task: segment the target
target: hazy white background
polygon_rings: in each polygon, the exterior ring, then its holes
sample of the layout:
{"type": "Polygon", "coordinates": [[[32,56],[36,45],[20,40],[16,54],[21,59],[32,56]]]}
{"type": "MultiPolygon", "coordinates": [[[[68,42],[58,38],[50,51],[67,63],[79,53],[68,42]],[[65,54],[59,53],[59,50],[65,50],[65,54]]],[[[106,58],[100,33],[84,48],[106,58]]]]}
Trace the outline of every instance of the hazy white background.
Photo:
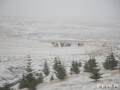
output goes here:
{"type": "Polygon", "coordinates": [[[102,21],[107,22],[105,21],[112,22],[118,22],[120,21],[119,16],[120,18],[120,0],[0,0],[0,14],[1,16],[14,17],[23,17],[29,19],[35,19],[43,21],[59,21],[66,22],[64,21],[71,22],[76,22],[87,21],[87,22],[91,21],[100,22],[102,21]]]}

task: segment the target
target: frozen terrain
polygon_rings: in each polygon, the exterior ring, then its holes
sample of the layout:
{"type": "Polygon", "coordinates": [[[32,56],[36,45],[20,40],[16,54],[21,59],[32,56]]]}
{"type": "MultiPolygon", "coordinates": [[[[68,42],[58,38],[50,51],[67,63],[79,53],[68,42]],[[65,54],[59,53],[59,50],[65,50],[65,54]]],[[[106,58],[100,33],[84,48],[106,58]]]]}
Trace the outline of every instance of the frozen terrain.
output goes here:
{"type": "MultiPolygon", "coordinates": [[[[120,71],[116,70],[112,71],[106,70],[102,67],[102,63],[104,62],[105,58],[111,51],[112,46],[112,50],[115,54],[117,60],[120,60],[120,24],[98,24],[76,23],[66,23],[68,24],[61,23],[63,24],[57,23],[51,23],[29,22],[12,22],[0,21],[0,86],[2,86],[6,83],[11,83],[16,81],[20,79],[23,72],[24,73],[25,72],[26,62],[26,57],[29,53],[32,59],[32,69],[36,72],[41,72],[44,61],[47,60],[49,65],[50,65],[51,71],[50,75],[44,78],[44,82],[41,84],[37,85],[37,90],[104,90],[99,88],[96,86],[105,84],[110,85],[115,84],[120,86],[120,71]],[[104,73],[102,78],[97,82],[95,82],[89,78],[89,74],[85,72],[83,72],[83,67],[80,68],[81,71],[80,74],[76,75],[75,74],[71,76],[69,73],[70,73],[69,68],[70,70],[71,61],[76,60],[81,61],[84,66],[85,61],[89,60],[89,56],[94,56],[99,64],[101,68],[101,72],[104,73]],[[49,81],[51,75],[55,76],[52,69],[53,62],[55,57],[59,57],[62,62],[63,63],[64,63],[67,69],[68,77],[63,81],[58,80],[56,76],[54,81],[49,81]],[[66,42],[71,43],[72,47],[60,47],[60,42],[66,42]],[[59,45],[58,47],[54,47],[51,43],[56,41],[59,45]],[[84,43],[84,46],[80,46],[80,47],[77,46],[78,42],[83,43],[84,43]],[[102,45],[105,44],[105,46],[102,45]]],[[[18,90],[18,84],[12,87],[16,90],[18,90]]],[[[117,89],[104,89],[107,90],[119,90],[120,88],[115,88],[117,89]]]]}

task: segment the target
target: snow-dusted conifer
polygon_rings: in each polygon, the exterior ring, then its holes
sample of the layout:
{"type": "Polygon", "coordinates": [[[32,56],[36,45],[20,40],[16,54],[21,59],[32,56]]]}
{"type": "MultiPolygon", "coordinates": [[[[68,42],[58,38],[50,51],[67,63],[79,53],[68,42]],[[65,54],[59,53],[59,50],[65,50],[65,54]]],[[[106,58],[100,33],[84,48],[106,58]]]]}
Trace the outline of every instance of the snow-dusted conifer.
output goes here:
{"type": "Polygon", "coordinates": [[[113,53],[112,53],[108,56],[107,57],[104,63],[103,62],[103,67],[106,69],[114,70],[115,66],[116,68],[118,64],[118,62],[115,58],[113,53]]]}
{"type": "Polygon", "coordinates": [[[43,71],[46,76],[50,73],[49,68],[47,61],[45,61],[43,71]]]}

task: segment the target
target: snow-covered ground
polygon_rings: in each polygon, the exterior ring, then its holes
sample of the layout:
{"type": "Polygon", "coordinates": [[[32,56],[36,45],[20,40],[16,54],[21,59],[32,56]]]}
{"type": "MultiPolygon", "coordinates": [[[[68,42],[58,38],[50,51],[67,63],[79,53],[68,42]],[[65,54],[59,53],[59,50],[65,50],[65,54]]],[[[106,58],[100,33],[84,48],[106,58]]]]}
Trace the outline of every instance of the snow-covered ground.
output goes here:
{"type": "MultiPolygon", "coordinates": [[[[30,22],[7,22],[1,21],[0,24],[0,86],[3,86],[4,83],[9,83],[14,82],[20,79],[23,72],[24,73],[25,72],[26,64],[26,58],[28,54],[31,56],[32,60],[32,69],[36,72],[41,72],[43,65],[43,64],[46,59],[49,65],[50,65],[51,71],[50,75],[44,78],[44,82],[41,84],[37,85],[37,90],[104,90],[99,88],[98,89],[97,85],[110,85],[115,84],[119,86],[120,86],[120,71],[116,70],[112,71],[106,70],[102,67],[102,63],[104,62],[105,58],[111,51],[112,46],[112,50],[115,54],[117,60],[120,60],[120,24],[85,24],[81,23],[71,24],[48,23],[30,22]],[[94,56],[99,64],[101,68],[101,72],[104,73],[102,78],[97,82],[95,82],[89,78],[89,73],[83,72],[83,68],[85,61],[89,60],[90,56],[94,56]],[[53,72],[52,67],[54,60],[55,57],[58,57],[65,65],[67,70],[68,76],[64,81],[60,81],[56,77],[54,81],[49,81],[52,74],[55,78],[55,76],[53,72]],[[76,75],[74,74],[71,76],[69,71],[71,63],[74,59],[75,60],[81,61],[83,66],[80,68],[81,70],[80,74],[76,75]],[[72,44],[72,46],[70,47],[60,47],[60,42],[67,42],[72,44]],[[51,43],[56,41],[59,45],[58,47],[54,47],[51,43]],[[77,47],[77,42],[84,43],[84,46],[77,47]],[[106,46],[101,46],[106,43],[106,46]]],[[[107,90],[119,90],[120,88],[116,88],[116,89],[111,88],[107,90]]],[[[17,86],[18,86],[18,84],[13,88],[17,88],[14,90],[18,90],[17,86]]]]}

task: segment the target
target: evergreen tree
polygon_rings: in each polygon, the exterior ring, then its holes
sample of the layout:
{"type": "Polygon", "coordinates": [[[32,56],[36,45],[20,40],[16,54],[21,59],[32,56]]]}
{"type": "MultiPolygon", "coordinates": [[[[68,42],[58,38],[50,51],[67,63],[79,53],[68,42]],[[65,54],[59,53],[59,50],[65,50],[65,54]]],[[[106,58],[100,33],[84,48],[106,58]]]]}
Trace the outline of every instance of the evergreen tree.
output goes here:
{"type": "Polygon", "coordinates": [[[79,63],[79,67],[82,67],[82,63],[80,61],[79,63]]]}
{"type": "Polygon", "coordinates": [[[97,63],[95,59],[94,58],[90,58],[90,60],[88,62],[89,66],[92,67],[97,67],[97,63]]]}
{"type": "Polygon", "coordinates": [[[95,79],[96,82],[98,79],[102,78],[101,75],[102,75],[99,71],[101,70],[99,69],[95,68],[94,67],[92,72],[89,73],[91,73],[90,76],[91,79],[95,79]]]}
{"type": "Polygon", "coordinates": [[[47,61],[45,61],[43,71],[46,76],[50,73],[47,61]]]}
{"type": "Polygon", "coordinates": [[[95,59],[94,58],[90,58],[88,62],[85,63],[84,68],[85,70],[83,71],[88,72],[92,72],[93,70],[93,68],[97,67],[97,64],[95,59]]]}
{"type": "Polygon", "coordinates": [[[91,59],[87,62],[89,63],[89,68],[91,69],[88,69],[90,73],[90,77],[91,79],[95,79],[95,81],[96,81],[101,78],[102,78],[101,75],[103,75],[99,72],[100,70],[99,68],[98,70],[98,65],[96,64],[98,64],[95,59],[91,59]]]}
{"type": "Polygon", "coordinates": [[[53,68],[56,72],[58,68],[58,61],[56,57],[54,63],[53,68]]]}
{"type": "Polygon", "coordinates": [[[54,80],[53,74],[50,79],[50,81],[54,80]]]}
{"type": "MultiPolygon", "coordinates": [[[[27,66],[26,70],[27,74],[22,76],[24,77],[21,79],[19,87],[20,89],[25,88],[29,88],[30,90],[31,83],[36,80],[35,79],[33,76],[31,66],[31,59],[29,55],[28,54],[27,61],[27,66]]],[[[35,90],[33,86],[32,90],[35,90]]]]}
{"type": "Polygon", "coordinates": [[[79,67],[79,63],[77,61],[73,61],[72,64],[71,71],[75,73],[75,74],[79,74],[80,72],[79,67]]]}
{"type": "Polygon", "coordinates": [[[93,58],[89,60],[88,63],[89,67],[88,71],[91,72],[93,71],[93,68],[97,67],[97,64],[95,59],[93,58]]]}
{"type": "Polygon", "coordinates": [[[87,61],[84,66],[84,70],[85,72],[89,72],[89,66],[87,61]]]}
{"type": "MultiPolygon", "coordinates": [[[[35,88],[38,83],[40,83],[40,81],[38,81],[42,79],[38,78],[40,79],[36,79],[35,78],[32,73],[31,64],[31,60],[30,56],[28,56],[27,61],[27,65],[26,72],[27,72],[25,76],[24,74],[20,82],[19,87],[20,89],[24,88],[28,88],[30,90],[37,90],[35,88]]],[[[41,76],[40,75],[40,77],[41,77],[41,76]]]]}
{"type": "Polygon", "coordinates": [[[30,56],[28,54],[27,59],[27,69],[26,67],[27,74],[32,73],[31,64],[31,60],[32,60],[30,56]]]}
{"type": "Polygon", "coordinates": [[[114,55],[112,52],[106,59],[104,63],[103,64],[104,68],[107,69],[114,70],[115,67],[117,67],[118,63],[117,59],[116,61],[114,55]]]}
{"type": "Polygon", "coordinates": [[[61,64],[61,61],[58,61],[58,64],[57,69],[55,75],[56,73],[57,78],[61,80],[65,79],[67,75],[66,71],[65,66],[61,64]]]}

